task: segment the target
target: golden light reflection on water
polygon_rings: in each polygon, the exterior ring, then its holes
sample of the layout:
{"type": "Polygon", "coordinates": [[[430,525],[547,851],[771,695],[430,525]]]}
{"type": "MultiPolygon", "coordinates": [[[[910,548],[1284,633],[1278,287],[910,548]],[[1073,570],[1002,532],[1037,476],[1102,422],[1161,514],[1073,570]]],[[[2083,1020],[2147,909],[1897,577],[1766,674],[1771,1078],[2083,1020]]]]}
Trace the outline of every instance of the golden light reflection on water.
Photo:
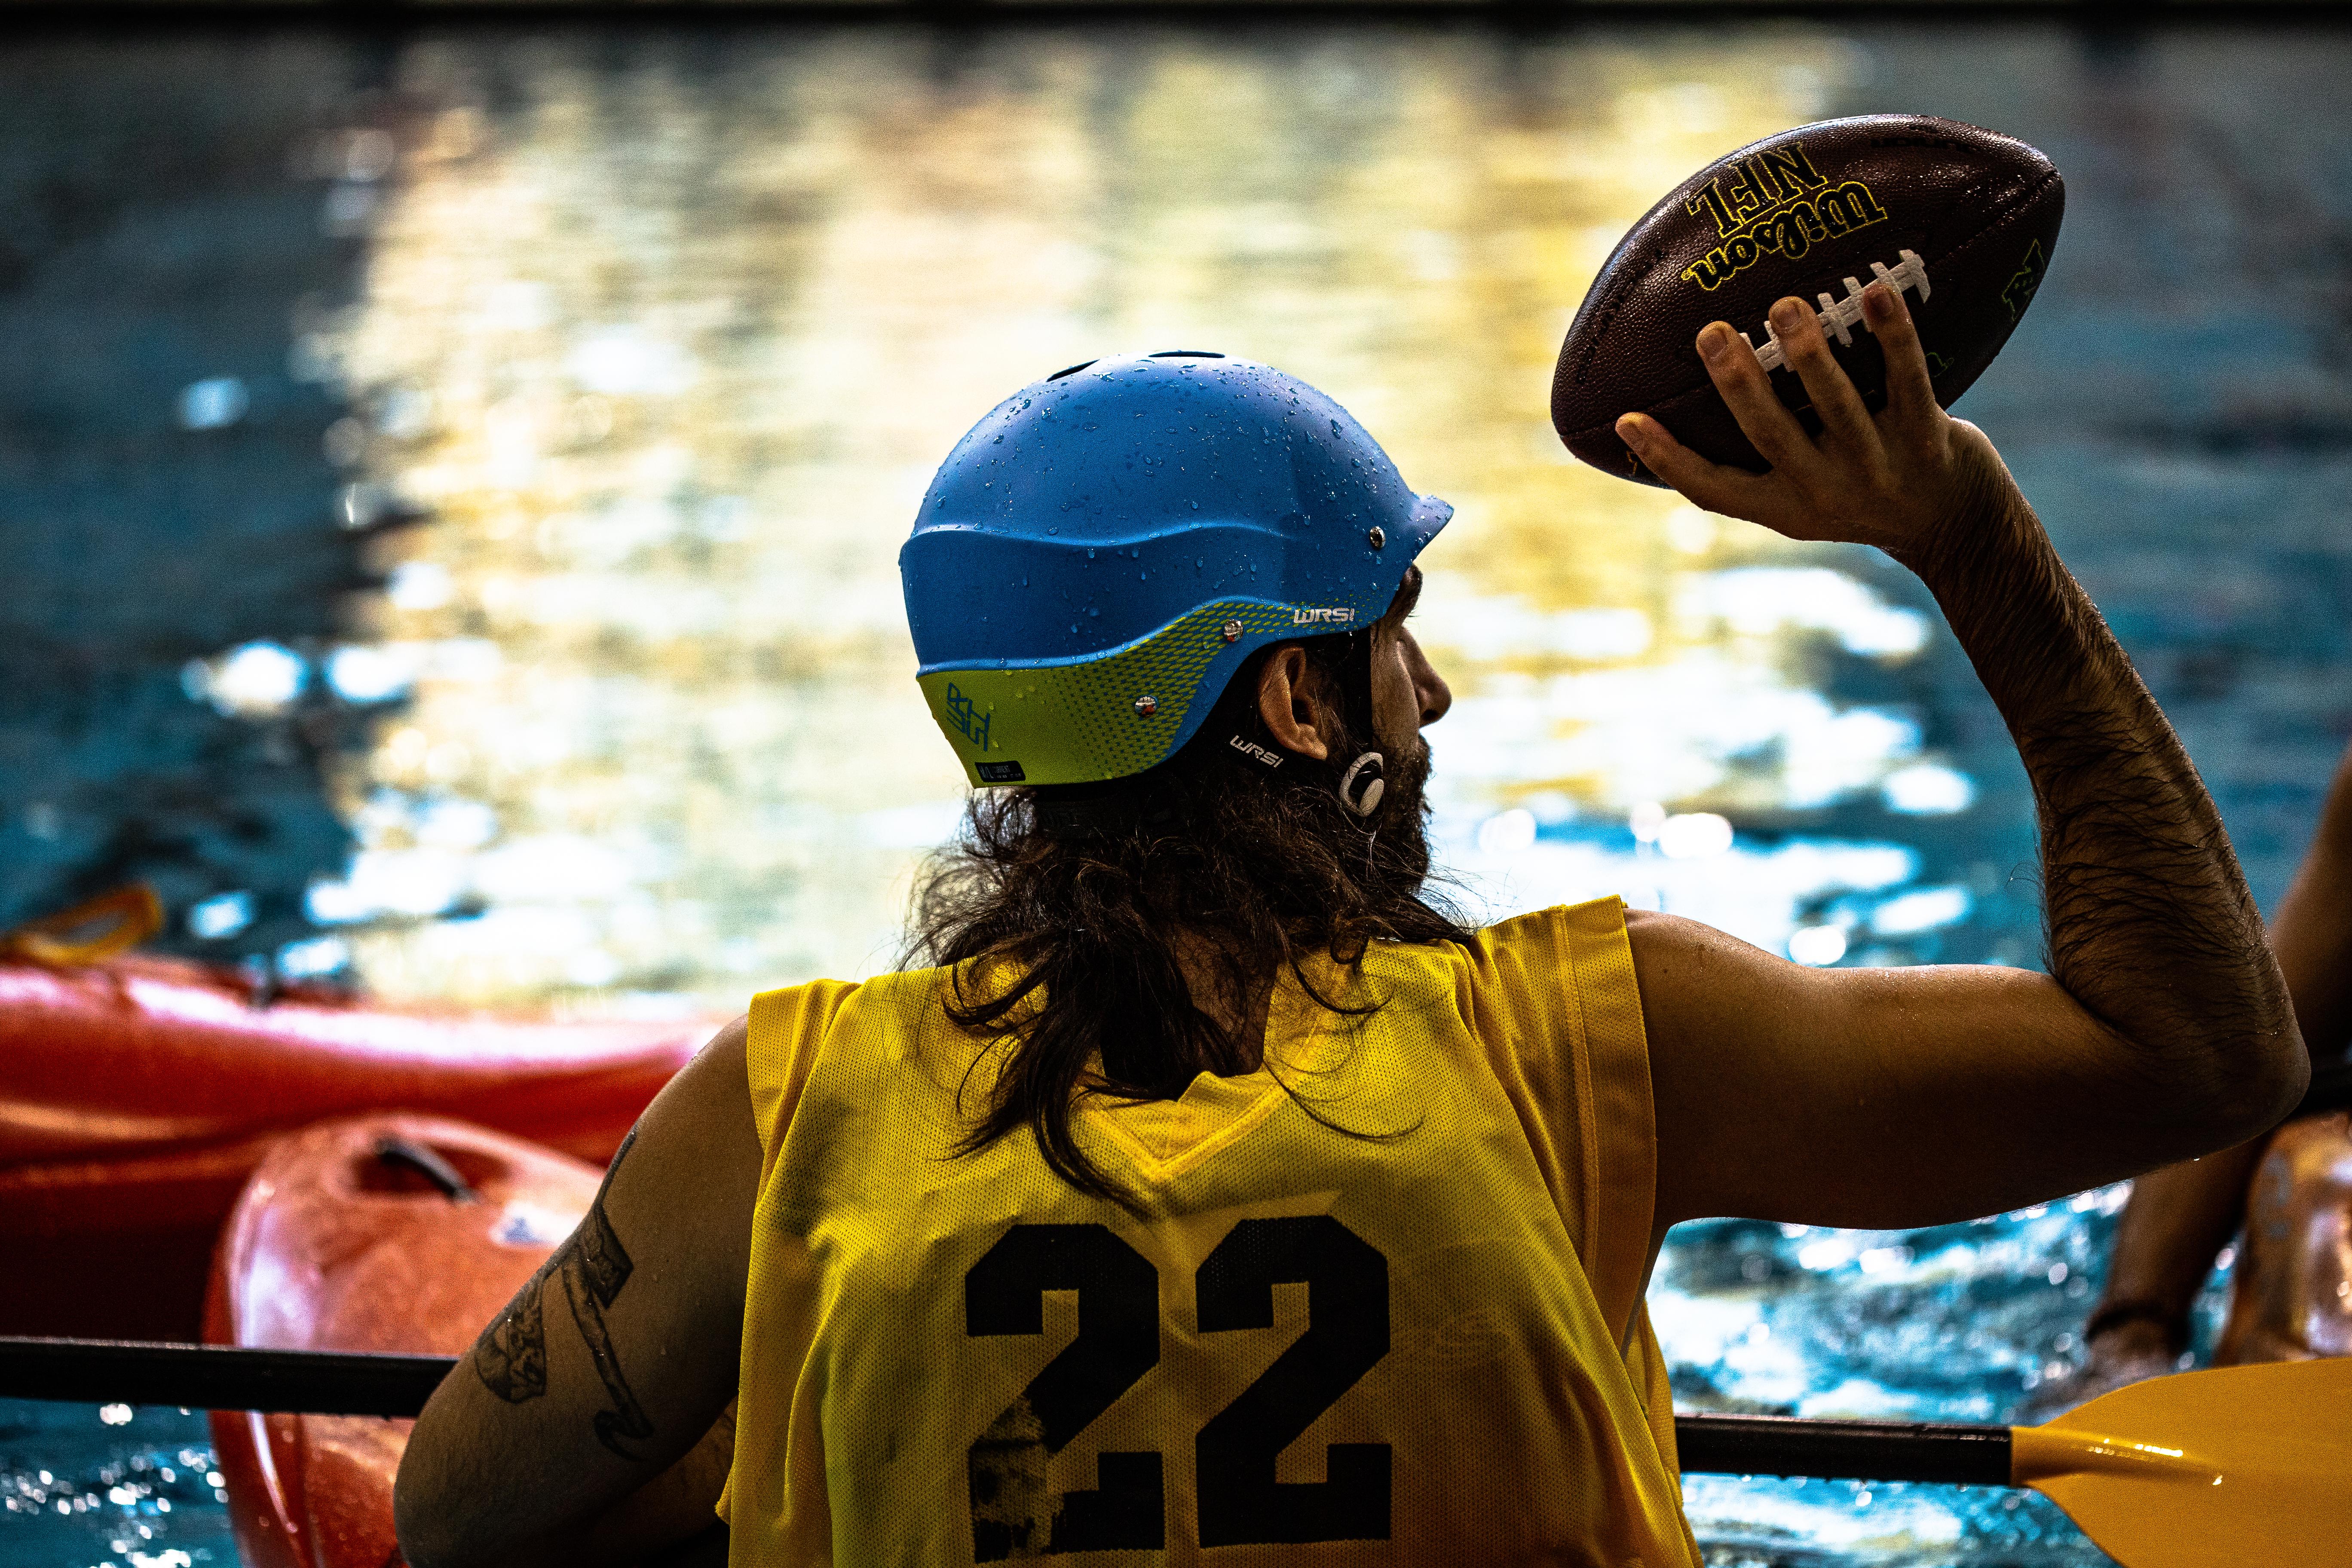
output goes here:
{"type": "Polygon", "coordinates": [[[552,45],[485,60],[467,43],[410,52],[408,92],[429,104],[374,216],[365,298],[320,343],[369,413],[362,477],[430,508],[437,521],[406,536],[379,632],[418,672],[411,706],[347,789],[367,852],[315,905],[355,917],[481,904],[478,919],[367,925],[354,946],[376,989],[511,1002],[581,989],[734,1005],[751,988],[888,963],[915,857],[951,825],[962,785],[916,693],[894,560],[932,468],[971,421],[1024,381],[1106,351],[1205,346],[1275,363],[1330,392],[1384,442],[1413,485],[1455,501],[1420,626],[1462,697],[1438,742],[1440,836],[1493,906],[1635,888],[1778,945],[1799,888],[1902,881],[1900,850],[1852,846],[1846,862],[1654,858],[1533,838],[1536,825],[1665,802],[1680,812],[1816,803],[1876,785],[1917,747],[1900,717],[1837,712],[1787,669],[1785,633],[1811,625],[1874,657],[1903,658],[1925,632],[1815,556],[1568,463],[1548,425],[1546,391],[1559,337],[1600,261],[1657,194],[1720,152],[1819,113],[1841,57],[1813,48],[1811,68],[1759,73],[1756,52],[1435,37],[1033,34],[980,43],[951,61],[919,35],[867,31],[697,63],[656,52],[621,67],[552,45]]]}

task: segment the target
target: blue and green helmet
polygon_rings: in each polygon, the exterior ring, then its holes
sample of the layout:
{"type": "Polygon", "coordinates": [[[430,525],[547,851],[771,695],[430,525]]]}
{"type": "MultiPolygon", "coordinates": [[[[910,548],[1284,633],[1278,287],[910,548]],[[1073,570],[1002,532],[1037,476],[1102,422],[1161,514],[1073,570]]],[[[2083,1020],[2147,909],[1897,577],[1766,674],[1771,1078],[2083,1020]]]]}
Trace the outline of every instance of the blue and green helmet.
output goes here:
{"type": "Polygon", "coordinates": [[[930,485],[899,563],[922,692],[974,785],[1091,784],[1139,774],[1172,756],[1193,734],[1234,672],[1255,649],[1275,642],[1366,628],[1384,614],[1406,568],[1453,515],[1449,504],[1409,490],[1389,457],[1341,407],[1318,390],[1260,363],[1194,351],[1090,361],[1023,388],[981,420],[951,451],[930,485]]]}

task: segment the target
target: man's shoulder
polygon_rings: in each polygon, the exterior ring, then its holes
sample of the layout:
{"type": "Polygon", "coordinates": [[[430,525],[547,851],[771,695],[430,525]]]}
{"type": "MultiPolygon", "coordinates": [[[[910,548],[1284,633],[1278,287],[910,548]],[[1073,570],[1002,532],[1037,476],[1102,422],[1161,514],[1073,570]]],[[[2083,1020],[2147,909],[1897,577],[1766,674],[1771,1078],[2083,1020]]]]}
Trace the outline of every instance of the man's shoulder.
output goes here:
{"type": "Polygon", "coordinates": [[[1610,895],[1572,904],[1559,904],[1513,916],[1488,925],[1473,933],[1472,948],[1491,962],[1497,960],[1549,966],[1565,961],[1575,948],[1589,943],[1619,944],[1624,942],[1630,923],[1643,917],[1644,911],[1630,910],[1620,897],[1610,895]]]}
{"type": "Polygon", "coordinates": [[[750,1029],[755,1047],[763,1035],[778,1047],[812,1055],[819,1052],[900,1056],[925,1049],[940,1037],[967,1037],[970,1026],[961,1015],[986,1007],[1020,982],[1024,973],[1010,963],[968,960],[955,964],[893,970],[854,981],[821,979],[760,994],[751,1002],[750,1029]]]}
{"type": "Polygon", "coordinates": [[[807,1048],[826,1033],[847,1005],[872,988],[872,982],[818,979],[758,993],[751,998],[744,1023],[748,1046],[755,1060],[762,1055],[794,1054],[807,1048]]]}
{"type": "Polygon", "coordinates": [[[1446,988],[1458,994],[1499,987],[1556,989],[1580,964],[1580,958],[1624,950],[1629,912],[1620,899],[1612,896],[1571,905],[1557,905],[1516,915],[1472,931],[1458,941],[1373,943],[1366,954],[1366,973],[1392,989],[1420,985],[1446,988]]]}
{"type": "Polygon", "coordinates": [[[809,980],[759,992],[752,997],[749,1011],[755,1019],[760,1012],[784,1009],[798,1011],[812,1005],[835,1009],[854,994],[892,976],[878,976],[864,981],[848,981],[828,978],[809,980]]]}

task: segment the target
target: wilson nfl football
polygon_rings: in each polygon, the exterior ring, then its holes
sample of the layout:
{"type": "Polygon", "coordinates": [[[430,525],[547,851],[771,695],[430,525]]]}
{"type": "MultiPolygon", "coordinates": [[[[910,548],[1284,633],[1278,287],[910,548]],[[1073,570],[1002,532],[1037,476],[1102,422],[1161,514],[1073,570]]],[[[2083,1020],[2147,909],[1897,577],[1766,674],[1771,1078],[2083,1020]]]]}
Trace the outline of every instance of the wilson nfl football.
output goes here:
{"type": "Polygon", "coordinates": [[[1814,302],[1834,354],[1874,411],[1885,403],[1884,359],[1862,319],[1859,294],[1874,279],[1900,289],[1917,325],[1937,400],[1948,408],[1993,361],[2039,288],[2053,251],[2063,210],[2063,180],[2046,156],[2019,140],[1949,121],[1917,115],[1875,115],[1811,123],[1756,142],[1702,169],[1658,203],[1617,245],[1580,308],[1562,347],[1552,387],[1553,425],[1574,456],[1612,474],[1658,483],[1613,432],[1615,419],[1636,410],[1654,416],[1685,446],[1711,459],[1759,472],[1767,468],[1713,388],[1694,344],[1700,329],[1721,319],[1744,334],[1771,373],[1772,385],[1811,431],[1819,425],[1765,318],[1771,303],[1790,294],[1814,302]]]}

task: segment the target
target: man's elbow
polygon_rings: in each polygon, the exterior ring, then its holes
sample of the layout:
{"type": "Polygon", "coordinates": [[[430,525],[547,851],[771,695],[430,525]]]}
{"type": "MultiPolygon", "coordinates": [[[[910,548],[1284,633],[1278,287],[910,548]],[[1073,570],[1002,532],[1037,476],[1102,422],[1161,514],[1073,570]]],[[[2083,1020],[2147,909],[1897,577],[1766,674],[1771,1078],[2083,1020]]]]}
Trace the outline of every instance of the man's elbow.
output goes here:
{"type": "Polygon", "coordinates": [[[2186,1131],[2193,1130],[2203,1152],[2241,1143],[2268,1131],[2292,1113],[2308,1088],[2310,1058],[2291,1014],[2283,1013],[2270,1027],[2238,1035],[2190,1069],[2173,1075],[2173,1111],[2186,1131]]]}
{"type": "Polygon", "coordinates": [[[2263,1060],[2264,1066],[2251,1076],[2256,1080],[2245,1089],[2245,1112],[2249,1124],[2246,1138],[2266,1131],[2289,1117],[2308,1089],[2311,1069],[2309,1051],[2291,1015],[2281,1025],[2263,1060]]]}

